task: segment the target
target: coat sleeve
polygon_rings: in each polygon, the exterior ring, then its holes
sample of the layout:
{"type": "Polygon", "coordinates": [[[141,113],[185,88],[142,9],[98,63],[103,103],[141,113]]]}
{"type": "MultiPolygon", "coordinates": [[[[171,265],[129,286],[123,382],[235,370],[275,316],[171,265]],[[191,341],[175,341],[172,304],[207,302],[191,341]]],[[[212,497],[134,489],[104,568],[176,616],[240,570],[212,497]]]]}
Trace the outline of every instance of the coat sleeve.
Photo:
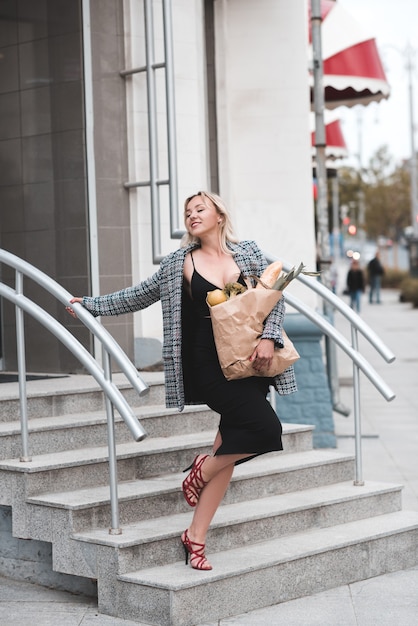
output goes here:
{"type": "MultiPolygon", "coordinates": [[[[285,313],[285,302],[283,297],[282,297],[265,320],[265,324],[261,338],[266,339],[272,339],[278,347],[283,347],[284,343],[283,344],[282,326],[285,313]]],[[[249,247],[247,249],[247,254],[250,260],[251,268],[250,272],[260,277],[264,270],[268,264],[264,255],[258,246],[254,241],[249,241],[244,244],[249,247]]]]}
{"type": "Polygon", "coordinates": [[[261,338],[266,339],[273,339],[279,347],[283,347],[284,344],[282,331],[285,312],[285,303],[283,295],[266,319],[263,332],[261,338]]]}
{"type": "Polygon", "coordinates": [[[153,275],[139,284],[110,294],[94,297],[83,296],[82,305],[94,316],[109,316],[138,311],[151,305],[160,300],[160,270],[153,275]]]}

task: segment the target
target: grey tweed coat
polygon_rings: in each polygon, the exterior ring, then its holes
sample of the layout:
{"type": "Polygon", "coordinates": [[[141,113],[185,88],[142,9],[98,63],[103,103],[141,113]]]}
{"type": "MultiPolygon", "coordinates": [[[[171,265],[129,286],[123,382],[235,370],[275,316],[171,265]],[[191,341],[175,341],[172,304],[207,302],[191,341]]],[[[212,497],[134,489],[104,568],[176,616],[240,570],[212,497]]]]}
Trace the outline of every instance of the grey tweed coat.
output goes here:
{"type": "MultiPolygon", "coordinates": [[[[163,259],[157,272],[137,285],[107,295],[95,297],[83,297],[82,305],[95,316],[108,316],[142,310],[161,299],[163,319],[163,356],[167,407],[177,407],[179,411],[183,411],[186,401],[191,404],[202,402],[193,396],[193,390],[188,390],[185,394],[182,358],[182,312],[183,270],[184,260],[188,252],[199,245],[191,244],[169,254],[163,259]]],[[[262,252],[254,241],[244,241],[235,244],[229,243],[235,261],[244,276],[261,275],[267,264],[262,252]]],[[[282,346],[282,323],[285,310],[283,297],[277,304],[266,320],[262,338],[273,339],[278,346],[282,346]]],[[[293,367],[290,367],[283,373],[273,379],[274,385],[280,395],[287,395],[297,390],[293,367]]]]}

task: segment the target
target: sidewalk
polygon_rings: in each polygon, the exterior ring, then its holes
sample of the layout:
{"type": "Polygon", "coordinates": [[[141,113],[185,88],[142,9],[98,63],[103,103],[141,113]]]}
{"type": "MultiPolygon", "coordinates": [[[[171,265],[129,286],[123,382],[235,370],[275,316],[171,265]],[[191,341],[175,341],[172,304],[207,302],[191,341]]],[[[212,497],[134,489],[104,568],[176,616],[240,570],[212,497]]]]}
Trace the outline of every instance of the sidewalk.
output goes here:
{"type": "MultiPolygon", "coordinates": [[[[396,361],[389,365],[359,336],[359,345],[364,355],[396,394],[396,398],[388,404],[363,374],[360,378],[361,391],[363,479],[400,483],[404,485],[403,510],[418,510],[418,395],[416,389],[418,381],[418,309],[414,310],[409,304],[400,304],[396,291],[382,291],[382,305],[368,304],[367,295],[363,296],[361,316],[396,355],[396,361]]],[[[412,569],[401,571],[340,587],[305,598],[298,599],[239,616],[220,620],[217,624],[207,624],[203,621],[199,626],[393,626],[418,626],[418,565],[412,569]]],[[[0,578],[0,626],[91,626],[134,626],[133,622],[97,614],[97,605],[92,599],[47,589],[36,585],[0,578]]],[[[335,426],[339,449],[343,452],[354,452],[354,439],[353,414],[346,418],[335,413],[335,426]]],[[[338,349],[341,402],[350,408],[354,405],[351,384],[352,366],[348,358],[338,349]]],[[[350,340],[350,327],[338,315],[335,320],[336,327],[350,340]]]]}

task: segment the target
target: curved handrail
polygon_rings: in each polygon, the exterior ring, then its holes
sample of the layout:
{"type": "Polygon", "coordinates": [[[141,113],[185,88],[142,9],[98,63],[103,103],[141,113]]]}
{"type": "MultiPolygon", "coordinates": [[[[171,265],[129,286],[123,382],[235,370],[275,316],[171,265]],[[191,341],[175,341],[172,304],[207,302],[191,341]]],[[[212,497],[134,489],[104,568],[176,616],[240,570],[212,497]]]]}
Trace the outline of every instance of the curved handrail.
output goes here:
{"type": "MultiPolygon", "coordinates": [[[[102,343],[112,358],[116,361],[123,371],[129,381],[136,391],[140,395],[148,391],[148,387],[144,381],[140,378],[137,370],[116,341],[110,334],[82,305],[72,304],[73,308],[77,307],[77,316],[84,324],[102,343]]],[[[66,306],[69,305],[73,296],[65,289],[45,273],[10,252],[0,249],[0,263],[5,263],[33,280],[54,296],[66,306]]]]}
{"type": "Polygon", "coordinates": [[[73,335],[54,318],[38,305],[22,294],[17,294],[12,288],[0,283],[0,294],[30,315],[57,337],[81,362],[95,379],[109,397],[116,408],[126,423],[133,436],[136,441],[141,441],[147,436],[145,431],[131,410],[127,402],[116,386],[105,378],[103,371],[89,352],[73,335]]]}
{"type": "MultiPolygon", "coordinates": [[[[389,364],[393,362],[396,358],[392,351],[387,347],[373,330],[341,299],[319,281],[310,279],[302,274],[298,274],[297,279],[310,289],[314,291],[324,300],[329,303],[332,307],[340,312],[369,342],[389,364]]],[[[283,269],[289,272],[293,265],[284,261],[283,269]]],[[[279,259],[270,255],[266,255],[267,261],[272,262],[279,259]]],[[[285,291],[285,297],[291,305],[291,299],[285,291]]]]}
{"type": "MultiPolygon", "coordinates": [[[[0,261],[16,270],[16,291],[0,282],[0,293],[7,299],[13,302],[17,307],[35,318],[66,345],[69,350],[78,358],[92,375],[120,413],[135,440],[140,441],[146,437],[146,433],[119,390],[106,376],[93,357],[67,329],[40,307],[21,293],[20,289],[23,275],[27,276],[42,287],[65,305],[69,305],[72,295],[48,275],[17,256],[0,248],[0,261]]],[[[77,305],[77,313],[80,319],[101,342],[110,357],[114,358],[135,390],[140,395],[148,391],[148,387],[140,377],[137,370],[111,335],[93,316],[80,305],[77,305]]]]}
{"type": "Polygon", "coordinates": [[[381,377],[361,354],[351,346],[347,340],[335,328],[326,318],[307,306],[300,300],[293,295],[285,292],[284,295],[286,301],[297,310],[303,314],[320,328],[327,335],[333,339],[369,379],[387,401],[391,401],[395,398],[395,394],[381,377]]]}
{"type": "Polygon", "coordinates": [[[114,358],[134,389],[141,395],[149,388],[140,377],[137,370],[114,339],[99,322],[79,304],[71,304],[72,295],[46,274],[8,251],[0,249],[0,262],[15,269],[15,290],[0,281],[0,295],[14,303],[16,311],[16,329],[22,451],[21,461],[31,461],[29,454],[28,435],[29,431],[27,409],[23,312],[27,313],[40,323],[74,354],[96,380],[104,392],[107,418],[110,500],[112,524],[109,533],[120,534],[117,486],[117,468],[116,445],[114,426],[114,407],[116,408],[136,441],[142,440],[148,435],[120,391],[111,379],[110,357],[114,358]],[[23,276],[27,276],[64,304],[76,307],[78,317],[101,342],[103,350],[103,369],[75,336],[45,310],[23,294],[23,276]]]}
{"type": "MultiPolygon", "coordinates": [[[[354,484],[360,486],[364,484],[362,476],[361,423],[359,377],[359,369],[363,372],[386,400],[390,401],[395,398],[395,394],[358,350],[357,330],[359,331],[388,363],[393,362],[396,357],[369,326],[344,302],[318,280],[310,280],[302,274],[298,274],[297,279],[317,294],[334,309],[339,311],[351,324],[352,345],[344,338],[326,318],[315,311],[285,289],[284,295],[285,300],[322,330],[328,338],[332,339],[334,343],[342,348],[351,359],[353,363],[354,415],[355,443],[355,477],[354,484]]],[[[283,261],[283,270],[288,271],[292,270],[292,265],[283,261]]],[[[270,262],[277,261],[277,257],[266,254],[266,259],[270,262]]],[[[336,378],[336,371],[330,374],[331,379],[336,378]]],[[[333,360],[332,352],[327,358],[333,360]]],[[[330,380],[331,388],[334,381],[330,380]]],[[[340,412],[347,414],[345,410],[340,412]]]]}

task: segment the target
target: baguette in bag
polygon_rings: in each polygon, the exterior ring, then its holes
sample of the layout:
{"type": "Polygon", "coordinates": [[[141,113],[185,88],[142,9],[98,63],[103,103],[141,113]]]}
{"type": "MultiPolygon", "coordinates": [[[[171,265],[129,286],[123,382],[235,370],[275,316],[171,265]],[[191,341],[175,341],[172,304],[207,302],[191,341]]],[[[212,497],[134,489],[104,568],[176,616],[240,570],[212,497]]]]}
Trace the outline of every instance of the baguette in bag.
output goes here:
{"type": "Polygon", "coordinates": [[[274,289],[252,288],[239,295],[219,304],[213,307],[209,306],[215,343],[221,368],[227,380],[239,379],[254,376],[272,377],[282,373],[300,358],[293,344],[283,330],[284,347],[275,349],[272,363],[269,369],[259,372],[254,369],[249,359],[260,340],[263,331],[264,321],[281,297],[283,293],[274,289]]]}

